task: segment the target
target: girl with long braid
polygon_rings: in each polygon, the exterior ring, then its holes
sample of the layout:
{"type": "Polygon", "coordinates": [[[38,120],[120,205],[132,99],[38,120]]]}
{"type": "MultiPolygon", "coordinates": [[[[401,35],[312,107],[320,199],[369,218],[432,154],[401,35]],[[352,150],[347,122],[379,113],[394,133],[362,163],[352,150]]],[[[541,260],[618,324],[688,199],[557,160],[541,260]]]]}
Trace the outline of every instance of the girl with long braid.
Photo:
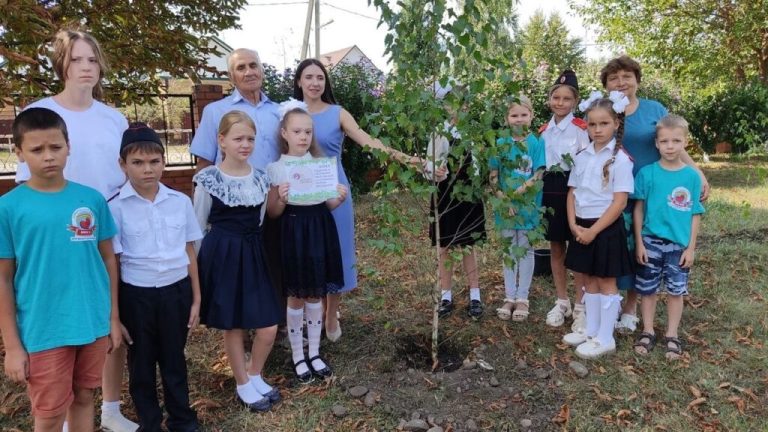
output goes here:
{"type": "Polygon", "coordinates": [[[623,110],[629,102],[626,96],[618,92],[612,92],[609,98],[603,98],[601,92],[593,92],[589,99],[581,104],[580,108],[586,115],[588,131],[592,141],[588,147],[576,155],[572,172],[568,182],[567,209],[568,223],[575,241],[570,244],[566,256],[566,267],[583,275],[586,291],[584,295],[586,327],[564,336],[563,340],[570,345],[576,346],[576,356],[587,359],[597,358],[615,351],[614,327],[621,301],[616,282],[617,277],[633,273],[632,260],[627,247],[627,235],[621,214],[627,203],[628,195],[635,190],[632,172],[633,162],[621,146],[623,127],[623,110]]]}

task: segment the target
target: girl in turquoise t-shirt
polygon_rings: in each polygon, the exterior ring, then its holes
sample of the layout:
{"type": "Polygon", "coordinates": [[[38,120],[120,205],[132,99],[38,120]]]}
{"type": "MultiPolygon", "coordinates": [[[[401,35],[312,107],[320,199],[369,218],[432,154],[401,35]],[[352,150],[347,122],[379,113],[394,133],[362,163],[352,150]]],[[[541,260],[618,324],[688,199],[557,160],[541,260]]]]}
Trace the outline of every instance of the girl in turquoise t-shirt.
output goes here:
{"type": "Polygon", "coordinates": [[[511,206],[496,213],[496,225],[504,238],[510,241],[509,252],[504,258],[505,301],[503,306],[497,309],[497,316],[503,320],[525,321],[529,314],[529,306],[528,297],[534,269],[534,252],[529,240],[529,231],[534,229],[540,224],[541,188],[538,181],[545,167],[545,156],[543,143],[535,136],[527,132],[532,122],[533,112],[530,100],[523,95],[509,103],[506,120],[511,132],[511,137],[500,138],[497,142],[500,148],[499,157],[490,159],[490,182],[498,188],[495,195],[503,200],[512,194],[521,195],[526,202],[520,205],[511,206]],[[514,258],[515,252],[521,248],[525,251],[522,257],[514,258]]]}

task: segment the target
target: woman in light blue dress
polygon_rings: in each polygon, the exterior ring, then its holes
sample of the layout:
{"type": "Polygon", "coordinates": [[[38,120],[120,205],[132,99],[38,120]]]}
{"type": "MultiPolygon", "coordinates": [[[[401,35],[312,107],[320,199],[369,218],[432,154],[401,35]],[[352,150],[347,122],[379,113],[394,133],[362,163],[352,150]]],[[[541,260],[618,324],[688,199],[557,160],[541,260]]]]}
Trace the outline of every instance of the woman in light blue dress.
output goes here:
{"type": "MultiPolygon", "coordinates": [[[[336,157],[339,174],[339,182],[349,188],[349,182],[341,164],[344,137],[347,136],[360,145],[382,151],[402,163],[421,165],[421,159],[409,156],[385,145],[362,130],[349,112],[336,103],[327,71],[320,61],[313,59],[306,59],[298,65],[294,79],[294,98],[305,101],[314,122],[314,134],[320,146],[327,157],[336,157]]],[[[338,294],[329,294],[326,298],[325,331],[329,340],[336,341],[340,338],[341,334],[337,313],[342,293],[349,292],[357,287],[357,275],[355,251],[353,202],[351,192],[345,202],[332,212],[337,226],[342,253],[342,260],[344,275],[344,286],[338,294]]]]}

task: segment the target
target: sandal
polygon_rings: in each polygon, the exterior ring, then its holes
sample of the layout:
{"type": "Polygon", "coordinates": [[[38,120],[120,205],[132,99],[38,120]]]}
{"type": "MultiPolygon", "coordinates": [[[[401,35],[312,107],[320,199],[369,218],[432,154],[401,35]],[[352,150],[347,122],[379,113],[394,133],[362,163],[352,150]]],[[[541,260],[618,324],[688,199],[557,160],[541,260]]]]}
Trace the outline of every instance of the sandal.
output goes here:
{"type": "Polygon", "coordinates": [[[496,311],[498,318],[504,321],[509,320],[512,316],[512,310],[514,306],[513,300],[509,299],[505,299],[504,306],[496,309],[496,311]]]}
{"type": "Polygon", "coordinates": [[[526,320],[529,314],[529,300],[517,299],[515,302],[515,309],[512,315],[512,320],[517,322],[521,322],[526,320]]]}
{"type": "Polygon", "coordinates": [[[633,345],[633,348],[636,354],[643,356],[650,354],[654,347],[656,343],[657,339],[654,333],[643,332],[637,336],[633,345]],[[645,352],[638,351],[638,348],[644,348],[645,352]]]}
{"type": "Polygon", "coordinates": [[[666,353],[665,356],[667,360],[673,361],[677,360],[682,356],[683,352],[683,342],[677,337],[665,337],[664,340],[666,353]],[[669,345],[672,344],[672,346],[669,345]]]}

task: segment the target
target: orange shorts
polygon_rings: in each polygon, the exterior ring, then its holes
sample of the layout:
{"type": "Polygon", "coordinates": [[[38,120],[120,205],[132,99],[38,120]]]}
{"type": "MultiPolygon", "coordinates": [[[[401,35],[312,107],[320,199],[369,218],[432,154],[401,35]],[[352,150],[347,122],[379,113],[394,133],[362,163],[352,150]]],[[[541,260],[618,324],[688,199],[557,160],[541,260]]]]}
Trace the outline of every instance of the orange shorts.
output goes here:
{"type": "Polygon", "coordinates": [[[27,383],[27,390],[31,403],[32,415],[41,418],[53,418],[65,413],[74,399],[74,389],[94,389],[101,386],[102,372],[105,359],[109,345],[108,337],[102,337],[89,344],[74,346],[66,346],[29,354],[29,377],[27,383]]]}

